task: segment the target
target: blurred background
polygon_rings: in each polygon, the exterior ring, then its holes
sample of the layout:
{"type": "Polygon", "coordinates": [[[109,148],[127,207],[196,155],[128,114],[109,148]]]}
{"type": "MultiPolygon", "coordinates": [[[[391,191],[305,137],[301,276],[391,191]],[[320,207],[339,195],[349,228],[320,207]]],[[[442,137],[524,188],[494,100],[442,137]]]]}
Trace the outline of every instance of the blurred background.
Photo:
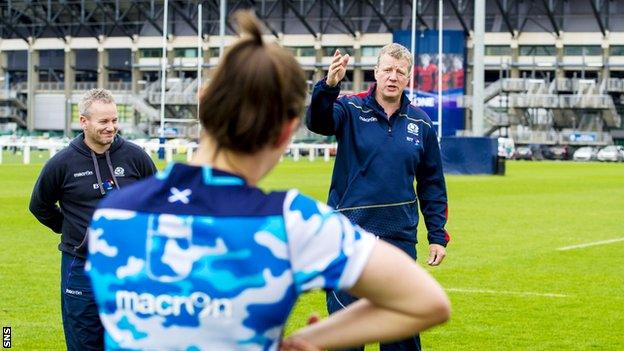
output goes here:
{"type": "MultiPolygon", "coordinates": [[[[608,145],[624,145],[624,134],[620,116],[624,107],[624,2],[609,0],[403,0],[329,1],[325,0],[169,1],[140,0],[60,1],[35,0],[11,0],[0,3],[0,144],[21,151],[27,140],[38,147],[42,138],[57,149],[79,131],[77,103],[86,90],[98,87],[113,90],[118,104],[121,133],[145,146],[159,137],[178,146],[196,139],[199,131],[196,116],[198,87],[210,83],[210,72],[234,38],[230,15],[240,8],[253,8],[266,27],[266,37],[291,50],[304,68],[310,85],[322,78],[335,49],[352,56],[350,67],[342,84],[342,94],[367,90],[374,81],[373,71],[380,48],[391,42],[400,42],[415,53],[414,80],[408,91],[414,104],[425,110],[439,127],[439,136],[473,136],[497,138],[500,157],[529,159],[623,160],[623,149],[614,146],[600,153],[608,145]]],[[[299,143],[330,143],[334,140],[315,135],[302,128],[295,139],[299,143]]]]}

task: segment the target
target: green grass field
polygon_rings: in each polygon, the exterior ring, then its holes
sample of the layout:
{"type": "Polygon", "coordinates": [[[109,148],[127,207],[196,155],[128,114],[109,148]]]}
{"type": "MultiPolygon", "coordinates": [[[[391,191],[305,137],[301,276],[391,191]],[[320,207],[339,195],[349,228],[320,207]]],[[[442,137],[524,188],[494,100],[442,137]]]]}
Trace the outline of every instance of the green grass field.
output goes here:
{"type": "MultiPolygon", "coordinates": [[[[450,220],[447,227],[452,237],[447,257],[442,266],[429,270],[447,290],[453,304],[453,314],[450,322],[423,334],[423,346],[430,350],[624,350],[624,241],[560,251],[561,247],[624,237],[624,164],[553,162],[507,162],[507,176],[449,176],[450,220]]],[[[60,255],[56,247],[59,237],[37,223],[27,210],[30,192],[42,164],[21,165],[11,161],[5,153],[4,164],[0,166],[0,301],[0,325],[12,327],[14,350],[43,350],[60,349],[64,347],[59,308],[59,277],[60,255]]],[[[325,200],[331,173],[331,164],[318,161],[286,162],[280,164],[261,185],[269,190],[296,187],[318,199],[325,200]]],[[[302,297],[288,325],[289,332],[302,326],[310,313],[324,314],[324,297],[320,292],[302,297]]],[[[420,227],[419,257],[426,257],[425,230],[420,227]]]]}

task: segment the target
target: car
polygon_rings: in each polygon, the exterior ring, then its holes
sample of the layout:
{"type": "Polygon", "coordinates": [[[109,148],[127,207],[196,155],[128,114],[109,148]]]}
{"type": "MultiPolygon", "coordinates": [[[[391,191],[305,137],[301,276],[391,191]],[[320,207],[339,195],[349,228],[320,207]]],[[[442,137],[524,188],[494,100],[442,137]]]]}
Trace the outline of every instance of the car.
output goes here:
{"type": "Polygon", "coordinates": [[[595,147],[585,146],[587,147],[582,147],[576,150],[573,154],[573,160],[576,161],[592,161],[597,159],[597,155],[598,151],[595,147]]]}
{"type": "Polygon", "coordinates": [[[611,161],[616,162],[624,160],[624,147],[617,145],[611,145],[603,148],[597,154],[597,159],[600,161],[611,161]]]}
{"type": "Polygon", "coordinates": [[[547,147],[543,152],[543,154],[546,159],[553,160],[569,160],[570,156],[569,147],[565,145],[554,145],[556,146],[547,147]]]}
{"type": "Polygon", "coordinates": [[[530,149],[532,153],[532,159],[535,160],[543,160],[548,158],[546,157],[550,152],[547,145],[537,144],[529,144],[528,146],[530,149]]]}
{"type": "Polygon", "coordinates": [[[533,153],[530,147],[528,146],[518,146],[515,150],[513,155],[513,159],[520,160],[532,160],[533,158],[533,153]]]}

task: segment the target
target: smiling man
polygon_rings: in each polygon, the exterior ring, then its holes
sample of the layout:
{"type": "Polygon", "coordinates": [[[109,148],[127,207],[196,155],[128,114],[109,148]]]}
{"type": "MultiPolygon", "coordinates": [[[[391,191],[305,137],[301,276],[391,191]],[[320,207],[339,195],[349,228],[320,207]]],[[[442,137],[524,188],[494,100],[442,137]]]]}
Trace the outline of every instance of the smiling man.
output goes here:
{"type": "MultiPolygon", "coordinates": [[[[428,230],[429,252],[428,265],[438,266],[444,258],[449,237],[445,229],[447,210],[447,197],[438,141],[432,122],[422,110],[412,105],[404,91],[411,77],[413,61],[410,52],[404,47],[395,43],[384,46],[380,51],[374,73],[376,82],[368,92],[339,98],[340,82],[345,76],[349,55],[343,55],[337,50],[328,71],[327,77],[316,84],[306,116],[306,124],[311,131],[328,136],[335,135],[338,143],[338,149],[327,203],[348,217],[351,221],[416,258],[415,245],[417,241],[416,230],[418,222],[418,202],[428,230]],[[414,179],[417,184],[414,190],[414,179]]],[[[327,306],[330,313],[337,312],[357,299],[347,294],[330,290],[327,294],[327,306]]],[[[420,340],[418,335],[400,342],[381,345],[381,350],[420,350],[420,340]]]]}
{"type": "Polygon", "coordinates": [[[117,108],[110,90],[94,89],[87,92],[79,102],[80,124],[83,132],[71,141],[70,145],[59,152],[45,164],[34,187],[29,206],[30,210],[39,221],[56,233],[62,234],[59,249],[62,253],[61,262],[61,310],[67,350],[102,350],[104,346],[103,328],[99,318],[90,283],[84,269],[86,254],[86,231],[98,201],[108,193],[155,173],[156,168],[149,156],[140,148],[117,135],[118,127],[117,108]]]}

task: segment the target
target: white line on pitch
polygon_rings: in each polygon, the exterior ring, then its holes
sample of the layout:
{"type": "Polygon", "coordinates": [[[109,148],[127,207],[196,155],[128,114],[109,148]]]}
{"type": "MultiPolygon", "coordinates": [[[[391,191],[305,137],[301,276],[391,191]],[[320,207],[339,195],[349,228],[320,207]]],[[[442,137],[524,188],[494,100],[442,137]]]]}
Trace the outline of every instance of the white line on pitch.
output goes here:
{"type": "Polygon", "coordinates": [[[610,244],[613,243],[617,242],[624,241],[624,237],[620,238],[613,239],[600,241],[587,243],[562,247],[557,249],[559,251],[564,251],[568,250],[584,248],[593,246],[610,244]]]}
{"type": "Polygon", "coordinates": [[[445,291],[452,292],[471,293],[484,294],[505,295],[526,296],[549,297],[558,298],[562,298],[569,297],[569,295],[562,294],[546,293],[530,292],[512,291],[498,290],[476,289],[452,288],[445,288],[445,291]]]}

